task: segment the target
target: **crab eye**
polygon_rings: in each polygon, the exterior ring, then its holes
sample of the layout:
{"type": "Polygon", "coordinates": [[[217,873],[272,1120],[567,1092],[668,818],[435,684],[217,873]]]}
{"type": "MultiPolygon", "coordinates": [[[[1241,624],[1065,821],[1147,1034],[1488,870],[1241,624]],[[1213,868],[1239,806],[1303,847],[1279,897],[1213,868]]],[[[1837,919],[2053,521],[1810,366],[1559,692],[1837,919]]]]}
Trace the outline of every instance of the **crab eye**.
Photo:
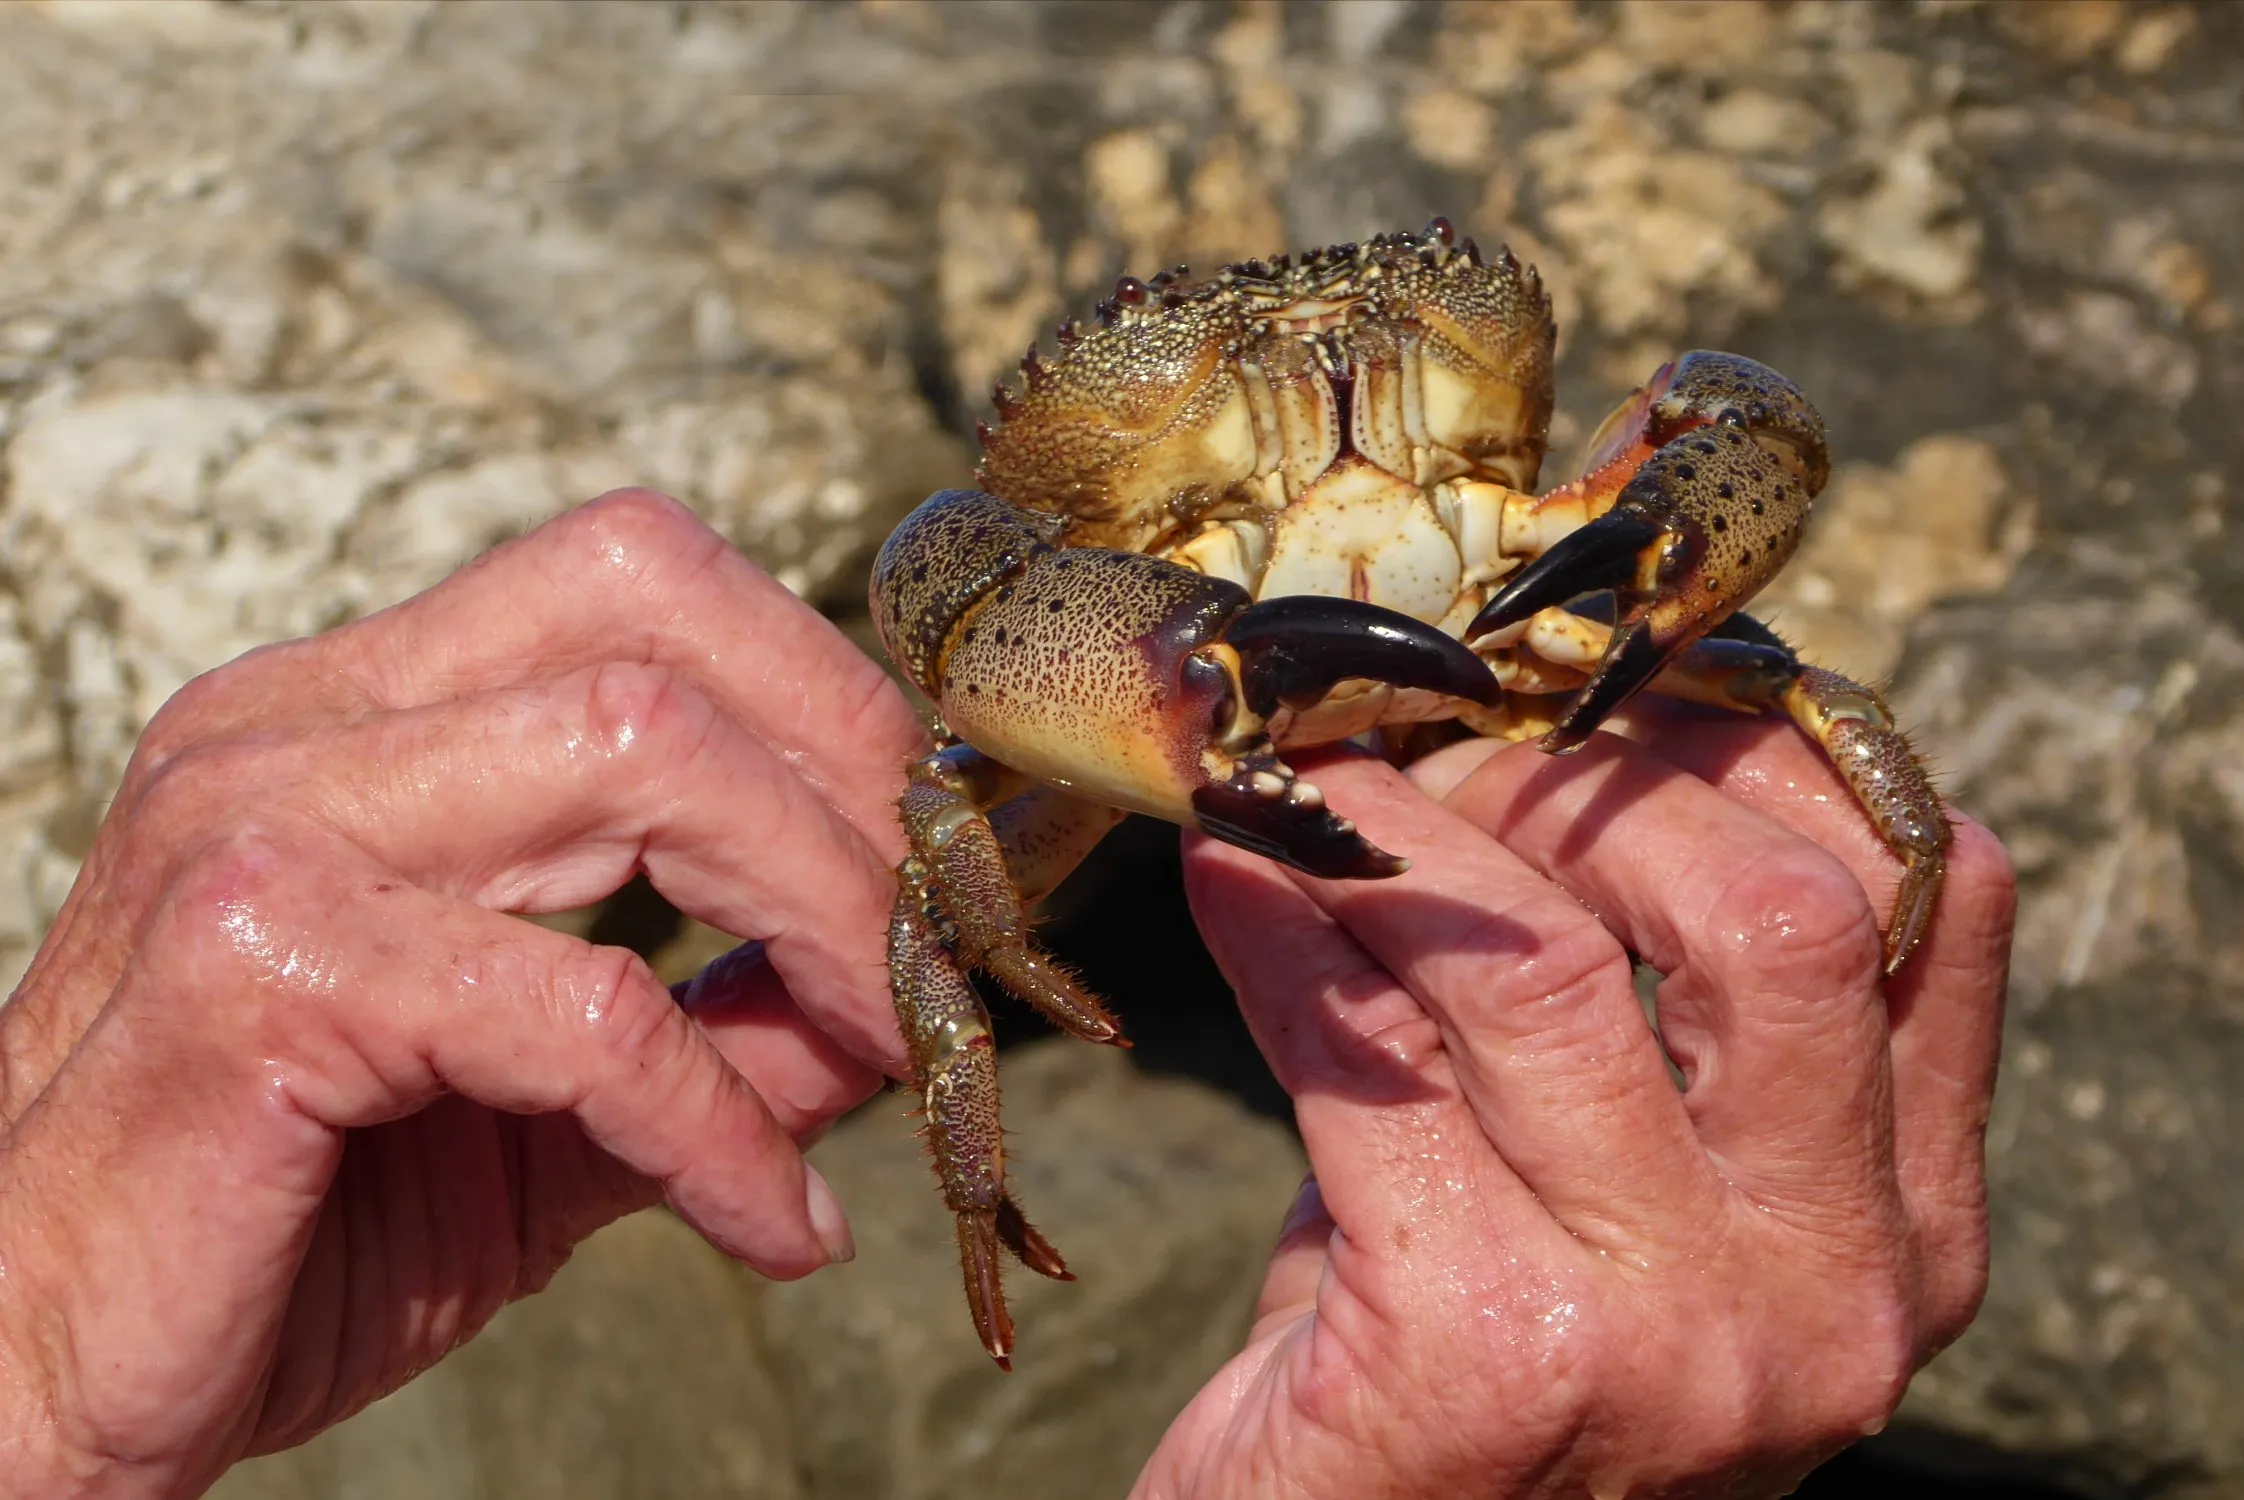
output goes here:
{"type": "Polygon", "coordinates": [[[1130,306],[1141,306],[1147,301],[1148,289],[1145,283],[1132,276],[1124,276],[1117,281],[1113,294],[1115,301],[1130,306]]]}
{"type": "Polygon", "coordinates": [[[1456,231],[1452,222],[1444,216],[1437,216],[1430,220],[1425,231],[1425,236],[1436,242],[1444,249],[1454,248],[1456,241],[1456,231]]]}

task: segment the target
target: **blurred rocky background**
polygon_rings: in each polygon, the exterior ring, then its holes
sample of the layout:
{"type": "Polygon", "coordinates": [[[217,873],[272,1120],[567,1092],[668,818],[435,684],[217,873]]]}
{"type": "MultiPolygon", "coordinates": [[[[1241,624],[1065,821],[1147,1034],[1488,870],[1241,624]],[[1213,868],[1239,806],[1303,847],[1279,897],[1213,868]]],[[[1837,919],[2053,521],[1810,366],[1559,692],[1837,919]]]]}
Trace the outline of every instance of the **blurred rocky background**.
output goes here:
{"type": "MultiPolygon", "coordinates": [[[[871,546],[920,495],[965,475],[990,381],[1119,274],[1359,237],[1443,214],[1541,264],[1564,324],[1558,455],[1664,356],[1700,344],[1748,351],[1797,377],[1829,416],[1841,467],[1771,613],[1822,660],[1892,681],[1957,800],[2007,839],[2024,888],[2005,1073],[1993,1124],[1995,1276],[1980,1324],[1920,1378],[1895,1429],[1811,1482],[1823,1493],[1968,1493],[2244,1496],[2244,831],[2244,534],[2232,521],[2244,450],[2244,7],[2176,4],[1179,3],[479,4],[48,0],[0,9],[0,987],[12,982],[62,896],[140,726],[185,678],[262,641],[326,627],[419,590],[476,550],[608,485],[645,482],[677,492],[800,593],[847,617],[871,546]]],[[[1030,1202],[1086,1274],[1073,1288],[1023,1284],[1023,1374],[987,1371],[957,1309],[947,1234],[898,1103],[878,1100],[820,1148],[865,1247],[857,1265],[784,1289],[749,1282],[659,1214],[597,1237],[555,1285],[426,1378],[306,1449],[238,1470],[228,1497],[1117,1495],[1166,1418],[1240,1329],[1259,1261],[1301,1169],[1297,1150],[1159,871],[1174,860],[1166,833],[1131,830],[1063,906],[1059,931],[1131,1018],[1163,1078],[1075,1048],[1019,1050],[1008,1083],[1030,1202]]],[[[640,898],[599,919],[683,968],[711,941],[640,898]]]]}

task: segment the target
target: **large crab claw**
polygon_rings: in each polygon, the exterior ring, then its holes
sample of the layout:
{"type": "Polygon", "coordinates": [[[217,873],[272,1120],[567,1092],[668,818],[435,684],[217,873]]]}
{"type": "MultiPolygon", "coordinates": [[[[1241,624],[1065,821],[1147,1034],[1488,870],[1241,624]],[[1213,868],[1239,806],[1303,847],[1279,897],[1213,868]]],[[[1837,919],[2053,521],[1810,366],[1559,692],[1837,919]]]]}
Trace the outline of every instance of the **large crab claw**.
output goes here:
{"type": "MultiPolygon", "coordinates": [[[[1520,625],[1537,612],[1592,594],[1612,593],[1619,604],[1615,630],[1591,677],[1542,743],[1554,753],[1573,749],[1684,650],[1741,608],[1788,560],[1829,470],[1821,420],[1796,387],[1766,367],[1737,356],[1699,351],[1662,370],[1600,433],[1596,448],[1609,468],[1634,468],[1608,512],[1551,546],[1488,601],[1465,632],[1467,641],[1520,625]]],[[[1602,470],[1584,480],[1593,490],[1602,470]]]]}
{"type": "Polygon", "coordinates": [[[1493,704],[1501,689],[1485,664],[1439,628],[1345,597],[1292,596],[1256,603],[1239,586],[1155,557],[1102,549],[1054,547],[1047,519],[977,491],[948,491],[931,498],[894,533],[875,567],[874,604],[890,653],[911,671],[955,733],[1007,767],[1095,802],[1160,816],[1327,878],[1373,878],[1400,873],[1405,862],[1370,845],[1280,759],[1267,726],[1279,709],[1311,706],[1342,681],[1365,679],[1493,704]]]}
{"type": "Polygon", "coordinates": [[[1301,595],[1281,597],[1246,606],[1221,626],[1217,642],[1186,657],[1185,671],[1234,693],[1239,706],[1202,756],[1211,778],[1190,793],[1197,826],[1214,836],[1324,878],[1373,878],[1400,873],[1408,862],[1371,846],[1348,821],[1329,812],[1315,787],[1294,777],[1262,730],[1279,708],[1307,709],[1345,680],[1366,679],[1493,704],[1502,691],[1486,665],[1455,640],[1437,629],[1384,608],[1345,598],[1301,595]]]}

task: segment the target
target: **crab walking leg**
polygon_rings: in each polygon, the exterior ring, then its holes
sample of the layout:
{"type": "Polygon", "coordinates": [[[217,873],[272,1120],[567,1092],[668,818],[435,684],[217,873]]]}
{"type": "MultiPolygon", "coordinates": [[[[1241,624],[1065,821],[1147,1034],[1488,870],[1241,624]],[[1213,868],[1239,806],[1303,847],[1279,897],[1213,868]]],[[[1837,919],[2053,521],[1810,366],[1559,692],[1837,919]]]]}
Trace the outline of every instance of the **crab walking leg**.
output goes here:
{"type": "Polygon", "coordinates": [[[1118,1025],[1104,1007],[1031,940],[1027,909],[1007,863],[1005,851],[988,818],[952,766],[938,753],[912,765],[899,808],[913,855],[925,871],[923,883],[948,921],[957,956],[968,967],[984,970],[1057,1025],[1089,1041],[1125,1045],[1118,1025]]]}
{"type": "Polygon", "coordinates": [[[1056,1279],[1074,1279],[1056,1249],[1032,1226],[1006,1188],[995,1043],[987,1013],[969,979],[968,966],[983,967],[1061,1027],[1086,1039],[1127,1046],[1111,1016],[1028,939],[1025,906],[1063,879],[1122,815],[1034,783],[967,746],[954,744],[913,765],[899,806],[913,851],[899,868],[900,894],[890,928],[889,967],[899,1023],[912,1061],[913,1085],[923,1100],[926,1133],[946,1205],[955,1217],[966,1297],[978,1335],[991,1358],[1008,1370],[1014,1332],[1001,1287],[1000,1245],[1033,1270],[1056,1279]],[[1003,798],[987,815],[979,804],[1003,798]]]}
{"type": "Polygon", "coordinates": [[[1771,632],[1742,617],[1732,623],[1752,630],[1760,639],[1701,638],[1673,659],[1652,686],[1655,692],[1752,714],[1781,708],[1821,746],[1904,869],[1886,941],[1886,973],[1896,973],[1922,939],[1943,881],[1951,828],[1924,765],[1880,696],[1872,689],[1831,670],[1805,664],[1771,632]]]}
{"type": "Polygon", "coordinates": [[[1030,1267],[1054,1279],[1074,1279],[1056,1250],[1032,1227],[1005,1189],[995,1044],[987,1013],[966,974],[930,920],[924,867],[908,859],[890,930],[889,961],[899,1021],[911,1055],[914,1087],[923,1101],[925,1128],[946,1206],[954,1215],[967,1302],[983,1347],[1001,1367],[1009,1369],[1014,1329],[1002,1295],[1000,1243],[1030,1267]]]}

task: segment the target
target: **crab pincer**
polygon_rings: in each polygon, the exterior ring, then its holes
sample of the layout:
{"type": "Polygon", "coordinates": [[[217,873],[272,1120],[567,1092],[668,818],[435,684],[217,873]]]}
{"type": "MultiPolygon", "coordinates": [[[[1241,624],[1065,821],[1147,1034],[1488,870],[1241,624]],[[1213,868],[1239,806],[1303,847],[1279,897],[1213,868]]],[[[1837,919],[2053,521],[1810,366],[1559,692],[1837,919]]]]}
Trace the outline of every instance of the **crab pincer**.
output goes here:
{"type": "Polygon", "coordinates": [[[1921,763],[1876,691],[1832,671],[1806,666],[1776,634],[1736,613],[1792,556],[1830,467],[1821,417],[1792,383],[1752,360],[1702,350],[1667,366],[1617,411],[1593,441],[1592,468],[1581,482],[1595,504],[1618,483],[1608,510],[1546,550],[1489,599],[1465,632],[1469,641],[1521,626],[1537,613],[1595,594],[1612,594],[1617,614],[1610,641],[1591,674],[1541,743],[1552,754],[1576,750],[1620,706],[1658,677],[1665,692],[1753,714],[1780,706],[1820,743],[1905,867],[1886,946],[1887,972],[1896,971],[1923,936],[1943,877],[1950,826],[1921,763]]]}

